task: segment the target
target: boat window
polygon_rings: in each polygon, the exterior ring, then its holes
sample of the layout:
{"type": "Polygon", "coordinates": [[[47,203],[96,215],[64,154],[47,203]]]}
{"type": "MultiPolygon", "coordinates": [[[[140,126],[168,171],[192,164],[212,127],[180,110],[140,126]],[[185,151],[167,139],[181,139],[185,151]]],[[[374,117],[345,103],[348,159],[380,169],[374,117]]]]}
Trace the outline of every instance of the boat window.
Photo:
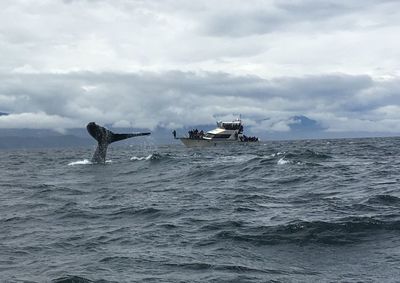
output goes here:
{"type": "Polygon", "coordinates": [[[222,123],[222,128],[223,128],[227,130],[239,130],[241,125],[240,123],[222,123]]]}
{"type": "Polygon", "coordinates": [[[212,137],[214,138],[228,138],[232,135],[230,134],[217,134],[212,137]]]}

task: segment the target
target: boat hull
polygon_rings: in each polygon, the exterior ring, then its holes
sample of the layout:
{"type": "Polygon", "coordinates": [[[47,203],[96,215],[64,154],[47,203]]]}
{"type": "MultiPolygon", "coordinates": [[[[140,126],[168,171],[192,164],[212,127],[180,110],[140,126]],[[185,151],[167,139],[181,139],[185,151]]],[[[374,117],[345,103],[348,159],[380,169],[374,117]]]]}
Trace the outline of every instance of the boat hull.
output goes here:
{"type": "MultiPolygon", "coordinates": [[[[249,142],[243,142],[236,140],[214,140],[200,139],[180,138],[179,138],[183,144],[187,147],[211,147],[219,145],[239,144],[245,144],[249,142]]],[[[256,142],[252,142],[250,143],[254,143],[256,142]]]]}

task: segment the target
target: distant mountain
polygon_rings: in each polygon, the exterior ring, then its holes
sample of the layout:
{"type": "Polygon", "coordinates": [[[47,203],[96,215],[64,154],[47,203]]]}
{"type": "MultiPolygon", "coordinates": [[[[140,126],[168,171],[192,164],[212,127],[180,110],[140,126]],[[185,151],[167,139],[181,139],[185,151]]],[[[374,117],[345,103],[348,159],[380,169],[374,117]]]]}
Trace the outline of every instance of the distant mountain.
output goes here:
{"type": "Polygon", "coordinates": [[[291,131],[320,131],[325,129],[315,120],[309,118],[305,116],[294,116],[290,118],[294,122],[289,124],[291,131]]]}
{"type": "MultiPolygon", "coordinates": [[[[69,129],[62,133],[46,129],[0,129],[0,149],[27,148],[52,148],[67,147],[94,146],[96,142],[87,132],[86,127],[69,129]]],[[[283,121],[289,125],[289,131],[271,131],[259,129],[257,132],[252,131],[252,127],[245,127],[245,134],[250,136],[255,135],[259,137],[262,141],[275,140],[310,139],[349,138],[390,136],[394,133],[347,132],[328,132],[316,121],[305,116],[299,115],[290,118],[283,121]]],[[[147,137],[141,137],[124,140],[117,143],[112,146],[141,145],[180,144],[180,141],[173,138],[171,129],[160,127],[150,131],[151,135],[147,137]]],[[[195,129],[207,131],[215,128],[216,124],[194,125],[190,127],[179,128],[175,129],[178,137],[187,136],[189,130],[195,129]]],[[[149,131],[149,129],[133,128],[108,128],[117,133],[125,133],[149,131]]],[[[8,114],[0,112],[0,116],[8,114]]]]}
{"type": "MultiPolygon", "coordinates": [[[[59,136],[64,135],[60,133],[53,130],[45,129],[0,129],[0,137],[10,136],[13,137],[40,137],[59,136]]],[[[67,134],[69,134],[68,131],[67,134]]]]}
{"type": "MultiPolygon", "coordinates": [[[[94,146],[96,142],[87,132],[86,128],[81,128],[77,129],[68,129],[65,133],[61,133],[47,129],[0,129],[0,149],[41,148],[53,148],[76,147],[94,146]]],[[[113,146],[119,146],[135,144],[142,144],[146,137],[140,137],[136,138],[128,139],[117,143],[113,146]]],[[[144,131],[143,129],[139,130],[127,129],[111,129],[118,133],[124,133],[144,131]]],[[[155,144],[159,143],[157,137],[152,137],[147,140],[151,143],[155,144]]],[[[160,140],[168,143],[167,139],[162,140],[162,136],[166,137],[166,133],[162,133],[160,140]]]]}
{"type": "Polygon", "coordinates": [[[0,136],[0,149],[5,149],[36,148],[54,148],[73,147],[88,146],[94,143],[89,139],[80,138],[75,136],[67,135],[61,135],[59,136],[36,137],[28,136],[24,137],[20,136],[0,136]]]}
{"type": "Polygon", "coordinates": [[[5,116],[10,114],[4,112],[0,112],[0,116],[5,116]]]}

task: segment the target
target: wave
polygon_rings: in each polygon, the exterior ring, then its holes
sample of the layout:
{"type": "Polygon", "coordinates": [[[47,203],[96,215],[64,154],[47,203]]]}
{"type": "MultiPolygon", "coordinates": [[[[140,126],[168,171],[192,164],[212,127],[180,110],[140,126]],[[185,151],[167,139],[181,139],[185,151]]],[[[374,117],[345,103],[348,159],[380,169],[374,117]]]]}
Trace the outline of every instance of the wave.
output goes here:
{"type": "Polygon", "coordinates": [[[74,209],[70,209],[69,211],[62,212],[58,212],[58,219],[87,219],[85,220],[91,219],[95,219],[99,218],[99,216],[95,214],[88,211],[83,210],[75,208],[74,209]]]}
{"type": "Polygon", "coordinates": [[[271,273],[270,270],[259,269],[242,265],[228,265],[230,264],[222,265],[210,263],[196,262],[191,262],[189,263],[171,263],[163,264],[169,267],[177,268],[181,268],[196,271],[214,270],[221,271],[232,271],[238,273],[246,273],[250,272],[255,273],[253,272],[262,273],[271,273]]]}
{"type": "Polygon", "coordinates": [[[283,165],[293,163],[289,160],[284,159],[286,158],[280,158],[277,162],[278,165],[283,165]]]}
{"type": "Polygon", "coordinates": [[[62,277],[52,280],[53,283],[115,283],[118,281],[110,281],[102,279],[98,280],[93,280],[82,277],[80,276],[69,275],[62,277]]]}
{"type": "Polygon", "coordinates": [[[46,184],[37,184],[39,185],[34,185],[31,187],[34,191],[34,192],[33,196],[38,197],[47,197],[53,194],[56,195],[62,194],[69,195],[83,195],[87,193],[87,192],[81,190],[76,188],[63,187],[54,185],[46,184]]]}
{"type": "Polygon", "coordinates": [[[123,208],[111,213],[112,216],[131,215],[130,216],[136,215],[137,216],[148,216],[155,217],[160,215],[164,212],[163,211],[158,209],[152,208],[153,207],[147,208],[138,209],[131,207],[127,207],[129,208],[123,208]]]}
{"type": "Polygon", "coordinates": [[[94,219],[98,217],[98,215],[94,214],[94,213],[87,210],[82,209],[78,207],[76,202],[71,201],[64,204],[64,205],[53,210],[53,214],[57,216],[59,220],[60,219],[94,219]]]}
{"type": "Polygon", "coordinates": [[[76,162],[71,162],[67,165],[69,166],[82,165],[89,165],[93,164],[92,162],[87,159],[83,159],[85,160],[74,161],[76,162]]]}
{"type": "Polygon", "coordinates": [[[264,226],[241,229],[234,229],[224,230],[217,233],[210,239],[205,240],[208,244],[223,241],[233,241],[250,243],[256,245],[274,245],[291,243],[294,244],[309,244],[313,243],[335,245],[351,244],[358,243],[369,236],[375,235],[378,231],[391,231],[400,232],[400,221],[383,221],[367,217],[354,217],[335,222],[315,221],[311,222],[305,221],[300,221],[283,225],[271,226],[264,226]]]}
{"type": "Polygon", "coordinates": [[[279,152],[271,154],[271,157],[276,157],[280,156],[285,155],[286,152],[279,152]]]}
{"type": "Polygon", "coordinates": [[[278,152],[271,155],[270,158],[272,158],[276,160],[278,157],[277,164],[280,165],[286,165],[290,164],[303,165],[317,166],[320,165],[318,162],[326,160],[332,158],[332,156],[327,154],[322,153],[307,149],[308,150],[293,152],[278,152]]]}
{"type": "Polygon", "coordinates": [[[129,261],[132,259],[130,257],[122,256],[107,256],[109,257],[105,257],[99,260],[99,262],[104,263],[109,263],[113,262],[118,263],[129,261]]]}
{"type": "Polygon", "coordinates": [[[216,158],[215,162],[218,163],[229,163],[233,164],[238,163],[242,163],[240,164],[246,163],[250,161],[252,161],[256,158],[258,158],[257,156],[250,154],[243,154],[241,155],[235,155],[221,156],[217,158],[216,158]]]}
{"type": "Polygon", "coordinates": [[[52,280],[53,283],[92,283],[96,281],[94,281],[83,277],[77,276],[66,276],[64,277],[63,277],[52,280]]]}
{"type": "MultiPolygon", "coordinates": [[[[74,161],[76,162],[71,162],[67,165],[69,166],[82,165],[93,165],[97,163],[94,163],[88,160],[89,159],[85,159],[84,160],[74,161]]],[[[108,164],[110,164],[114,162],[111,160],[106,160],[105,163],[108,164]]]]}
{"type": "Polygon", "coordinates": [[[240,221],[233,221],[229,220],[227,221],[217,222],[209,224],[204,225],[198,229],[201,231],[212,231],[219,230],[223,228],[239,228],[244,226],[244,223],[240,221]]]}
{"type": "Polygon", "coordinates": [[[309,149],[305,149],[307,150],[301,151],[289,152],[284,154],[285,157],[289,158],[305,160],[323,160],[330,159],[333,157],[332,156],[328,154],[315,151],[309,149]]]}
{"type": "Polygon", "coordinates": [[[130,160],[135,161],[144,161],[151,160],[149,161],[161,160],[165,158],[168,158],[168,155],[162,155],[158,153],[154,153],[146,156],[134,156],[130,158],[130,160]]]}
{"type": "Polygon", "coordinates": [[[256,156],[248,159],[249,160],[244,160],[247,165],[254,165],[255,161],[260,165],[267,165],[271,163],[274,163],[278,165],[286,165],[290,164],[303,165],[320,165],[316,162],[326,160],[332,158],[332,156],[327,154],[307,149],[303,151],[296,151],[292,152],[280,151],[267,155],[256,156]]]}
{"type": "Polygon", "coordinates": [[[151,159],[153,155],[151,154],[145,157],[140,157],[134,156],[129,159],[133,161],[149,160],[151,159]]]}
{"type": "Polygon", "coordinates": [[[36,218],[31,216],[11,216],[13,217],[0,218],[0,224],[6,225],[7,224],[12,224],[14,225],[18,223],[30,223],[35,220],[36,220],[36,218]]]}
{"type": "Polygon", "coordinates": [[[372,197],[367,200],[367,203],[370,204],[389,205],[400,205],[400,198],[398,197],[386,194],[381,194],[372,197]]]}

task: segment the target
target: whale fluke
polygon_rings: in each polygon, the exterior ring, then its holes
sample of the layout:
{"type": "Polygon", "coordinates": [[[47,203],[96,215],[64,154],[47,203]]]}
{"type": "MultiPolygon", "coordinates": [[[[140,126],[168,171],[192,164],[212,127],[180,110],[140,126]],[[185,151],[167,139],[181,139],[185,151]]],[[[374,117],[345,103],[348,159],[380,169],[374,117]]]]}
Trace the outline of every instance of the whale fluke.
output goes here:
{"type": "Polygon", "coordinates": [[[107,150],[109,144],[129,138],[139,136],[151,135],[149,132],[141,133],[137,133],[121,134],[115,133],[103,127],[98,125],[94,122],[89,122],[86,127],[89,133],[98,143],[97,147],[95,151],[91,160],[92,163],[105,163],[107,150]]]}

